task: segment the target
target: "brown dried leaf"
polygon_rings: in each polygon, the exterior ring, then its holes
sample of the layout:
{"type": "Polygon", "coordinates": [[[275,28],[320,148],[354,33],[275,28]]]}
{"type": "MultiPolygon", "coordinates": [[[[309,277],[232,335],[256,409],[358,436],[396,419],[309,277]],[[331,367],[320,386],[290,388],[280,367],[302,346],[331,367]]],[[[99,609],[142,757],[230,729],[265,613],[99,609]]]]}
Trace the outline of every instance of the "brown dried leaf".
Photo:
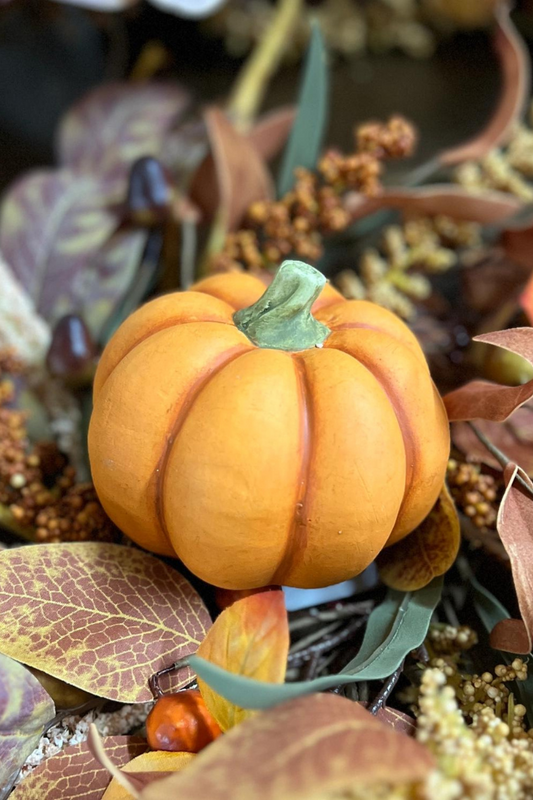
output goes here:
{"type": "Polygon", "coordinates": [[[292,128],[296,115],[296,108],[292,106],[284,106],[276,109],[262,116],[248,133],[247,138],[254,147],[263,161],[269,161],[277,155],[286,142],[292,128]]]}
{"type": "Polygon", "coordinates": [[[506,489],[499,508],[497,520],[497,529],[503,544],[509,556],[515,590],[522,620],[503,620],[496,625],[491,634],[491,645],[499,649],[517,653],[530,653],[532,648],[533,622],[533,498],[516,479],[518,475],[523,479],[533,493],[533,483],[522,469],[515,464],[511,463],[504,468],[504,478],[506,489]]]}
{"type": "MultiPolygon", "coordinates": [[[[0,652],[96,695],[121,702],[141,703],[153,699],[147,682],[152,674],[196,650],[210,624],[210,618],[199,596],[181,575],[156,558],[135,548],[103,543],[73,543],[65,544],[36,545],[0,552],[0,652]]],[[[172,689],[182,688],[192,680],[190,670],[181,670],[172,689]]]]}
{"type": "MultiPolygon", "coordinates": [[[[235,602],[221,613],[198,649],[197,655],[233,673],[260,680],[276,683],[284,683],[289,645],[289,631],[283,591],[266,591],[253,594],[235,602]]],[[[218,694],[199,678],[198,685],[208,709],[224,732],[255,713],[238,707],[218,694]]]]}
{"type": "Polygon", "coordinates": [[[518,212],[522,205],[519,200],[501,192],[485,192],[481,195],[472,194],[457,186],[445,184],[408,189],[384,189],[382,193],[374,197],[369,197],[353,192],[347,194],[345,198],[345,206],[355,221],[383,208],[392,208],[407,212],[430,216],[445,215],[457,219],[487,224],[500,222],[518,212]]]}
{"type": "Polygon", "coordinates": [[[509,13],[509,3],[503,2],[496,9],[496,27],[494,35],[494,46],[499,59],[502,73],[502,86],[499,102],[487,126],[469,142],[447,150],[439,155],[439,160],[443,165],[452,166],[467,160],[476,160],[482,158],[493,148],[505,142],[508,138],[516,121],[520,118],[529,99],[529,79],[531,68],[527,48],[511,20],[509,13]]]}
{"type": "MultiPolygon", "coordinates": [[[[450,421],[463,421],[482,419],[498,422],[504,421],[517,409],[533,397],[533,380],[516,387],[503,386],[485,381],[475,380],[449,393],[443,398],[450,421]]],[[[533,328],[522,327],[493,332],[474,337],[474,341],[497,345],[524,358],[533,365],[533,328]]]]}
{"type": "Polygon", "coordinates": [[[8,657],[0,654],[0,790],[13,779],[37,744],[44,730],[45,725],[56,715],[53,701],[38,681],[25,667],[8,657]]]}
{"type": "MultiPolygon", "coordinates": [[[[47,759],[19,784],[11,796],[11,800],[101,800],[103,793],[110,782],[110,776],[107,770],[100,766],[91,753],[87,741],[83,743],[65,748],[57,755],[47,759]]],[[[139,737],[127,736],[114,736],[103,739],[103,744],[109,757],[120,768],[148,749],[147,742],[139,737]]]]}
{"type": "Polygon", "coordinates": [[[217,212],[222,214],[225,227],[229,230],[237,229],[251,204],[256,201],[270,199],[274,193],[272,180],[258,151],[250,140],[244,135],[237,132],[222,110],[213,106],[206,109],[204,116],[212,153],[202,163],[194,177],[190,191],[191,200],[201,208],[207,217],[213,217],[217,212]]]}
{"type": "Polygon", "coordinates": [[[17,181],[10,189],[4,199],[0,211],[0,247],[11,270],[27,292],[39,313],[52,324],[65,314],[73,312],[82,315],[96,337],[103,322],[129,286],[139,262],[145,238],[144,232],[126,231],[114,235],[118,222],[111,203],[119,199],[112,187],[91,174],[79,174],[67,169],[33,172],[17,181]]]}
{"type": "Polygon", "coordinates": [[[309,797],[345,796],[352,787],[371,787],[379,782],[397,785],[411,784],[423,780],[433,768],[433,757],[423,745],[383,724],[358,704],[333,694],[316,694],[294,700],[264,712],[234,728],[202,751],[182,773],[152,784],[141,793],[141,800],[166,800],[172,796],[190,800],[249,800],[254,797],[263,800],[302,800],[309,797]]]}
{"type": "Polygon", "coordinates": [[[58,152],[60,163],[75,170],[116,180],[126,180],[131,166],[138,158],[151,155],[157,156],[166,133],[184,112],[189,102],[189,95],[177,85],[151,82],[153,83],[116,83],[106,84],[91,91],[67,113],[60,126],[58,137],[58,152]]]}
{"type": "MultiPolygon", "coordinates": [[[[138,756],[123,767],[121,771],[129,777],[133,777],[137,780],[136,789],[143,788],[153,782],[185,769],[195,757],[195,754],[183,752],[151,751],[138,756]],[[129,775],[134,772],[134,776],[129,775]]],[[[113,777],[101,800],[131,800],[133,795],[113,777]]]]}
{"type": "MultiPolygon", "coordinates": [[[[501,423],[484,420],[479,420],[475,426],[501,451],[505,453],[512,461],[520,465],[529,475],[533,475],[533,408],[532,404],[526,404],[514,412],[509,419],[501,423]]],[[[461,452],[467,455],[470,461],[482,463],[499,470],[502,466],[480,441],[467,423],[456,422],[452,424],[451,429],[453,443],[461,452]]]]}
{"type": "Polygon", "coordinates": [[[414,591],[424,587],[435,577],[444,574],[453,564],[458,552],[460,541],[460,525],[455,504],[445,484],[435,505],[423,522],[407,537],[382,551],[377,560],[380,577],[388,587],[402,591],[414,591]]]}

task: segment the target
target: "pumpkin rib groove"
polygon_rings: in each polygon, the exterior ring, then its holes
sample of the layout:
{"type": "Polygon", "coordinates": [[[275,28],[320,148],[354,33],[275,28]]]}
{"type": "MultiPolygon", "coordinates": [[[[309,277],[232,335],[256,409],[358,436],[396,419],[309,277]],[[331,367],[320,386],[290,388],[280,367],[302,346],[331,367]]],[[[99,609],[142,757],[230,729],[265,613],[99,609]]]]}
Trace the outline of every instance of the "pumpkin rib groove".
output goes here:
{"type": "Polygon", "coordinates": [[[139,346],[148,340],[153,336],[165,330],[169,330],[173,328],[194,324],[205,323],[213,323],[222,324],[227,326],[234,327],[233,322],[228,322],[218,319],[196,319],[180,321],[166,320],[161,324],[157,326],[153,326],[150,330],[150,332],[136,340],[134,344],[122,353],[120,358],[110,371],[99,388],[100,392],[110,376],[123,360],[139,346]]]}
{"type": "Polygon", "coordinates": [[[422,352],[417,353],[414,347],[410,347],[407,343],[390,332],[383,328],[365,323],[346,323],[339,326],[330,325],[332,332],[346,331],[351,330],[370,330],[387,336],[395,341],[401,346],[406,348],[418,357],[419,361],[425,365],[428,370],[426,362],[422,352]]]}
{"type": "Polygon", "coordinates": [[[168,462],[172,448],[177,439],[189,412],[205,387],[214,377],[222,372],[225,367],[243,355],[254,350],[254,346],[238,345],[223,355],[218,357],[208,365],[207,369],[190,387],[167,433],[161,455],[154,473],[156,509],[158,521],[167,541],[175,551],[176,549],[170,537],[164,511],[164,496],[166,472],[168,462]]]}
{"type": "Polygon", "coordinates": [[[332,348],[345,353],[353,358],[362,366],[369,371],[382,388],[392,408],[398,422],[401,432],[404,445],[406,464],[406,477],[404,494],[395,523],[390,534],[395,530],[397,522],[400,518],[408,496],[412,488],[414,476],[414,470],[413,465],[416,458],[416,453],[410,424],[404,412],[401,404],[397,402],[393,395],[389,392],[387,384],[380,375],[375,365],[355,356],[346,349],[341,347],[332,348]]]}
{"type": "Polygon", "coordinates": [[[298,478],[296,499],[294,515],[289,528],[285,551],[272,578],[271,584],[281,584],[294,567],[297,557],[303,553],[307,544],[307,519],[309,480],[313,451],[312,439],[313,423],[313,401],[311,388],[304,359],[292,354],[299,387],[300,407],[300,422],[302,449],[301,465],[298,478]]]}

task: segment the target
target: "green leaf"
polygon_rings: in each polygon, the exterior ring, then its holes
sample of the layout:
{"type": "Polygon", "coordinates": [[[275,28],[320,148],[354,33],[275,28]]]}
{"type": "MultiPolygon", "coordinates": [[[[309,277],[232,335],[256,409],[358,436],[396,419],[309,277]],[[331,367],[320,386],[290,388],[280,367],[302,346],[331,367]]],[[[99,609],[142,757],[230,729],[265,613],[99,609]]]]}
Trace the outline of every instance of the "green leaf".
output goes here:
{"type": "Polygon", "coordinates": [[[472,576],[470,581],[473,591],[474,606],[476,611],[488,633],[490,633],[497,623],[505,619],[510,618],[510,614],[495,596],[484,587],[472,576]]]}
{"type": "MultiPolygon", "coordinates": [[[[473,595],[474,607],[486,630],[489,634],[498,622],[512,617],[508,611],[492,593],[484,587],[473,576],[469,579],[473,590],[473,595]]],[[[533,719],[533,676],[531,673],[525,681],[515,681],[514,684],[522,702],[526,708],[530,724],[533,719]]],[[[498,651],[507,665],[511,664],[515,656],[505,652],[498,651]]]]}
{"type": "Polygon", "coordinates": [[[360,681],[386,678],[395,671],[409,652],[417,647],[424,641],[432,615],[441,595],[443,580],[440,576],[420,591],[405,593],[390,590],[385,601],[372,612],[359,654],[339,674],[326,676],[312,680],[287,684],[272,684],[243,677],[229,672],[197,656],[190,657],[190,664],[200,678],[219,694],[242,708],[264,709],[300,696],[329,689],[341,684],[355,683],[360,681]]]}
{"type": "Polygon", "coordinates": [[[328,79],[327,56],[319,25],[315,22],[312,27],[312,32],[299,95],[297,115],[284,153],[278,185],[278,192],[281,197],[290,190],[294,181],[294,171],[298,166],[315,170],[322,145],[328,117],[328,79]]]}

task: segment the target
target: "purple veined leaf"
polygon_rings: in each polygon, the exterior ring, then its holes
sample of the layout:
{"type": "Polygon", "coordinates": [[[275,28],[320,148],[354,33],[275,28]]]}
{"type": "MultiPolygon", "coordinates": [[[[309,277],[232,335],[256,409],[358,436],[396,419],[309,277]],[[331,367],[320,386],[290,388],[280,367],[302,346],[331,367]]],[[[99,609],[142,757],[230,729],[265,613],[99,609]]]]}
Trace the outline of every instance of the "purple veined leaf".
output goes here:
{"type": "MultiPolygon", "coordinates": [[[[57,754],[45,760],[18,784],[9,800],[101,800],[111,778],[109,771],[100,765],[93,755],[87,740],[78,744],[65,747],[57,754]]],[[[124,767],[134,758],[146,752],[148,746],[145,740],[138,736],[108,736],[103,739],[103,746],[109,759],[119,767],[124,767]]]]}
{"type": "Polygon", "coordinates": [[[442,152],[437,156],[442,165],[452,166],[470,159],[476,160],[483,157],[493,148],[506,142],[517,119],[519,119],[529,99],[531,65],[527,49],[510,18],[508,2],[501,2],[496,11],[496,27],[494,35],[494,46],[499,59],[502,75],[502,85],[500,99],[494,112],[486,127],[470,141],[442,152]]]}
{"type": "Polygon", "coordinates": [[[113,205],[120,200],[116,184],[110,185],[89,174],[76,173],[68,169],[35,172],[21,178],[9,189],[0,209],[0,247],[12,272],[27,292],[39,313],[52,325],[66,313],[77,313],[84,317],[95,339],[114,305],[130,284],[140,259],[144,237],[140,231],[117,230],[118,222],[113,205]]]}
{"type": "Polygon", "coordinates": [[[43,362],[51,340],[51,329],[43,319],[37,313],[27,293],[16,278],[0,253],[0,348],[13,348],[14,352],[27,364],[38,364],[43,362]]]}
{"type": "MultiPolygon", "coordinates": [[[[496,422],[503,422],[517,409],[533,398],[533,380],[519,386],[505,386],[481,380],[475,380],[449,393],[443,398],[450,422],[480,419],[496,422]]],[[[474,341],[496,345],[522,357],[533,365],[533,328],[524,327],[489,333],[474,337],[474,341]]]]}
{"type": "Polygon", "coordinates": [[[0,654],[0,790],[12,781],[25,761],[36,746],[44,730],[45,725],[56,715],[53,701],[35,677],[23,666],[9,657],[0,654]]]}
{"type": "Polygon", "coordinates": [[[82,171],[103,176],[108,180],[127,180],[131,166],[137,159],[147,156],[158,156],[166,135],[182,116],[189,103],[189,96],[185,90],[174,84],[155,83],[111,83],[97,88],[88,94],[67,113],[59,127],[57,145],[60,164],[82,171]]]}
{"type": "Polygon", "coordinates": [[[354,221],[362,218],[382,209],[389,208],[429,216],[444,215],[463,220],[485,224],[497,223],[513,216],[522,207],[522,203],[517,199],[501,192],[486,192],[481,195],[475,195],[457,186],[444,184],[426,186],[422,188],[405,188],[384,189],[382,193],[374,197],[369,197],[353,192],[347,194],[344,201],[346,209],[350,212],[354,221]]]}

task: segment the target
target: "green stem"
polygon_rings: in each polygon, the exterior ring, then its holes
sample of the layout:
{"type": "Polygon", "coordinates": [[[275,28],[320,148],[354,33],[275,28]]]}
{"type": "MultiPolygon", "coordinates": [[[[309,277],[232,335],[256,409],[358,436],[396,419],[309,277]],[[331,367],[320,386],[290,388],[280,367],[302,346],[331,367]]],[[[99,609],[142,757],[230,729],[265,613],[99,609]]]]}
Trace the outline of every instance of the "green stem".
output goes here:
{"type": "Polygon", "coordinates": [[[251,306],[236,312],[234,318],[236,326],[255,344],[260,347],[293,351],[298,351],[321,345],[330,334],[331,330],[312,317],[311,309],[325,284],[325,278],[319,271],[303,262],[290,260],[283,262],[272,283],[258,301],[251,306]]]}

